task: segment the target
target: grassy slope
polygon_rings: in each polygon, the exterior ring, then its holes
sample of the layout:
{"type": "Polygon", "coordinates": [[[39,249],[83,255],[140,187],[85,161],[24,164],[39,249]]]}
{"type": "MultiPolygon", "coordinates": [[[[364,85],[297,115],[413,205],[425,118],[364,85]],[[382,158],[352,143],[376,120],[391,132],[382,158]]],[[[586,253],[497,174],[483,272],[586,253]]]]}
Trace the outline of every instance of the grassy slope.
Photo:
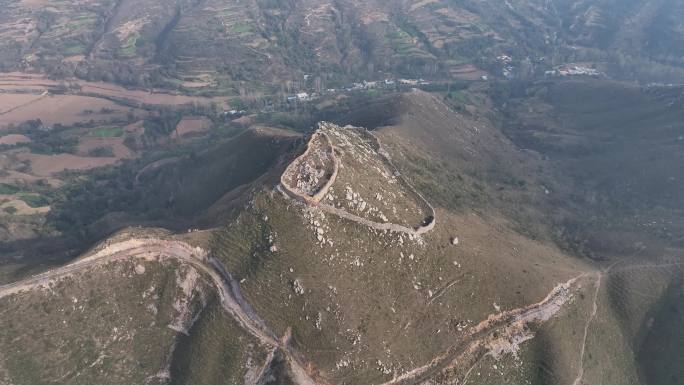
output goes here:
{"type": "MultiPolygon", "coordinates": [[[[18,384],[42,384],[62,381],[75,384],[106,383],[110,384],[167,383],[164,378],[152,378],[168,369],[173,384],[241,384],[248,371],[262,366],[266,353],[258,343],[235,323],[219,304],[213,286],[201,274],[187,306],[189,317],[184,325],[188,328],[188,336],[170,329],[168,324],[178,324],[178,318],[184,296],[181,283],[192,270],[175,262],[130,262],[126,261],[98,266],[58,282],[49,289],[32,291],[0,300],[3,304],[0,320],[7,333],[1,335],[0,382],[18,384]],[[145,272],[135,271],[141,265],[145,267],[145,272]]],[[[158,229],[131,229],[113,235],[107,242],[123,241],[133,236],[166,239],[172,235],[167,231],[158,229]]],[[[195,232],[172,237],[205,248],[210,241],[208,232],[195,232]]]]}
{"type": "Polygon", "coordinates": [[[682,163],[684,141],[680,140],[682,127],[681,90],[645,90],[616,83],[564,82],[539,85],[530,90],[537,95],[519,103],[511,102],[513,112],[505,124],[506,131],[520,146],[532,149],[549,158],[563,173],[571,178],[572,185],[559,192],[567,201],[564,205],[584,210],[583,226],[589,225],[592,231],[597,231],[596,241],[588,237],[598,254],[619,246],[619,232],[630,233],[629,238],[647,243],[678,243],[676,234],[682,231],[684,224],[681,220],[681,197],[684,192],[684,175],[681,169],[671,165],[682,163]]]}
{"type": "MultiPolygon", "coordinates": [[[[556,164],[543,162],[533,155],[519,151],[485,119],[450,111],[430,94],[416,93],[381,100],[369,108],[389,113],[371,116],[380,136],[404,175],[438,208],[438,226],[421,244],[392,235],[374,233],[366,228],[292,203],[273,190],[260,191],[234,223],[213,233],[212,249],[241,283],[246,298],[280,335],[292,326],[295,345],[314,361],[326,376],[337,382],[369,384],[392,378],[380,370],[386,368],[399,373],[423,363],[459,339],[458,324],[472,325],[494,311],[494,303],[506,310],[538,301],[555,285],[587,269],[580,261],[570,258],[553,245],[556,221],[548,213],[574,213],[576,203],[555,207],[567,192],[556,164]],[[312,221],[321,222],[332,245],[319,244],[312,221]],[[448,288],[443,295],[433,301],[429,294],[448,288]],[[305,289],[302,295],[295,293],[295,281],[305,289]],[[449,244],[453,235],[461,239],[459,246],[449,244]],[[542,186],[551,186],[551,194],[545,194],[542,186]]],[[[591,325],[584,363],[586,384],[615,383],[638,384],[640,374],[657,385],[660,381],[676,378],[677,345],[665,343],[679,338],[675,328],[659,327],[677,321],[677,285],[668,286],[681,270],[631,270],[619,265],[606,276],[599,294],[599,312],[591,325]],[[657,329],[646,328],[651,317],[657,329]]],[[[577,355],[593,292],[588,285],[562,314],[539,330],[537,338],[520,352],[522,360],[506,357],[501,361],[482,360],[471,378],[473,384],[519,383],[550,384],[572,382],[579,366],[577,355]]],[[[210,304],[198,320],[190,338],[179,339],[174,380],[178,383],[215,383],[217,378],[228,377],[240,381],[236,365],[249,357],[261,357],[264,353],[241,349],[249,341],[210,304]]],[[[612,147],[618,134],[641,136],[635,112],[622,122],[626,128],[616,133],[601,129],[622,115],[618,112],[606,118],[603,112],[612,107],[628,111],[631,102],[645,100],[627,92],[630,103],[621,104],[610,98],[598,119],[590,105],[557,108],[560,116],[583,116],[584,127],[567,127],[545,116],[546,130],[570,130],[574,138],[560,151],[548,153],[557,157],[619,156],[618,150],[604,154],[590,145],[598,139],[612,147]]],[[[151,176],[152,181],[183,170],[181,165],[151,176]]],[[[646,197],[676,209],[676,200],[669,201],[666,196],[646,197]]],[[[659,117],[657,102],[643,113],[644,118],[659,117]]],[[[669,133],[666,121],[655,120],[656,133],[669,133]]],[[[571,169],[559,169],[574,178],[575,163],[559,157],[571,169]]],[[[655,257],[661,249],[652,249],[648,243],[645,255],[655,257]]],[[[589,99],[596,89],[575,91],[589,99]]],[[[600,186],[590,179],[583,185],[586,190],[600,186]]],[[[561,104],[564,93],[551,93],[556,103],[561,104]]],[[[352,119],[368,119],[362,111],[352,119]]],[[[235,172],[217,167],[217,174],[235,172]]],[[[50,368],[37,371],[54,375],[50,368]]],[[[597,174],[609,171],[597,166],[597,174]]],[[[196,188],[212,184],[208,179],[196,188]]],[[[84,281],[82,288],[96,287],[84,281]]],[[[674,259],[679,251],[670,249],[674,259]]]]}
{"type": "Polygon", "coordinates": [[[145,263],[145,274],[134,273],[136,264],[126,262],[106,265],[60,281],[51,290],[37,290],[2,299],[2,314],[3,334],[0,367],[7,383],[34,385],[61,382],[76,384],[93,384],[107,378],[108,383],[117,384],[144,383],[146,377],[155,375],[165,368],[177,333],[166,327],[174,320],[176,311],[172,305],[178,296],[177,276],[182,269],[173,264],[162,266],[152,263],[145,263]]]}
{"type": "Polygon", "coordinates": [[[646,384],[653,385],[674,385],[682,382],[684,378],[684,372],[680,360],[684,353],[682,349],[684,345],[684,334],[681,332],[684,326],[684,298],[681,284],[676,284],[671,286],[661,302],[654,311],[651,326],[646,332],[646,336],[640,349],[638,358],[642,364],[642,373],[646,384]]]}
{"type": "MultiPolygon", "coordinates": [[[[525,117],[532,137],[543,137],[532,148],[551,158],[551,163],[533,153],[521,154],[485,122],[443,111],[425,95],[417,94],[412,102],[401,100],[384,108],[374,104],[368,110],[403,111],[369,116],[381,127],[379,134],[394,152],[396,164],[436,203],[446,203],[458,212],[473,208],[489,213],[500,209],[518,231],[541,239],[563,241],[557,234],[566,223],[557,219],[572,217],[595,233],[586,247],[597,255],[622,257],[624,265],[665,264],[681,260],[682,250],[664,248],[667,243],[679,244],[670,234],[678,234],[679,182],[654,171],[679,172],[663,165],[680,163],[676,146],[681,111],[670,104],[679,101],[676,90],[642,92],[638,89],[617,84],[602,85],[569,83],[554,86],[546,95],[556,108],[551,113],[553,118],[525,117]],[[659,219],[665,226],[657,228],[634,229],[632,221],[624,221],[625,211],[659,219]],[[598,194],[598,203],[592,204],[571,193],[598,194]],[[452,132],[442,129],[446,120],[455,125],[452,132]],[[615,206],[619,202],[631,202],[631,207],[615,206]],[[568,183],[581,186],[580,190],[569,188],[568,183]],[[542,187],[550,189],[550,194],[541,194],[542,187]],[[592,216],[577,210],[592,210],[592,216]]],[[[673,306],[671,300],[661,299],[665,289],[681,271],[677,266],[616,268],[604,276],[599,299],[599,313],[590,326],[585,357],[585,383],[639,383],[646,372],[652,382],[657,368],[674,368],[667,338],[679,338],[672,328],[652,330],[647,326],[651,317],[662,308],[673,306]],[[646,358],[644,353],[663,343],[658,360],[646,358]],[[615,350],[625,353],[616,357],[615,350]]],[[[530,349],[539,353],[527,353],[528,376],[523,378],[540,384],[573,382],[577,371],[581,328],[568,320],[586,320],[590,305],[583,306],[544,327],[530,349]]],[[[548,106],[526,103],[520,110],[549,112],[548,106]]],[[[660,373],[659,378],[677,378],[676,369],[660,373]]],[[[350,121],[366,119],[362,109],[350,121]]],[[[530,148],[530,142],[519,142],[520,137],[512,136],[517,144],[530,148]]],[[[489,373],[481,379],[488,383],[496,379],[489,373]]],[[[586,302],[593,293],[589,289],[580,301],[586,302]]]]}
{"type": "Polygon", "coordinates": [[[663,384],[680,377],[673,360],[679,357],[672,343],[682,336],[667,325],[676,323],[676,284],[681,278],[682,249],[679,234],[684,224],[681,219],[682,174],[680,169],[671,165],[681,163],[681,90],[677,88],[642,88],[617,83],[575,81],[534,85],[527,91],[531,97],[510,102],[505,130],[519,146],[531,149],[548,158],[554,169],[570,179],[556,185],[559,206],[565,208],[560,223],[578,251],[597,258],[613,259],[620,262],[605,274],[599,302],[599,311],[588,338],[585,383],[663,384]]]}
{"type": "MultiPolygon", "coordinates": [[[[426,94],[408,95],[404,102],[412,104],[407,115],[418,114],[415,121],[402,121],[378,132],[401,168],[409,165],[408,156],[439,158],[446,172],[453,174],[462,173],[469,183],[481,183],[483,192],[469,185],[461,187],[455,178],[449,186],[469,192],[468,201],[456,203],[434,191],[420,190],[439,205],[437,228],[425,237],[425,245],[404,238],[402,245],[396,235],[377,234],[364,227],[293,204],[275,191],[259,194],[252,207],[242,214],[236,223],[217,233],[214,249],[238,279],[246,279],[242,286],[246,297],[279,334],[292,327],[295,342],[330,379],[352,383],[378,383],[391,377],[380,371],[383,366],[400,373],[427,361],[460,338],[457,323],[474,324],[495,311],[493,304],[509,309],[539,301],[556,284],[582,272],[582,264],[564,255],[547,242],[534,241],[516,231],[520,224],[506,207],[507,200],[532,199],[526,194],[537,194],[518,187],[509,187],[511,193],[497,189],[505,178],[484,171],[494,169],[490,155],[506,151],[501,158],[516,152],[500,135],[493,147],[484,147],[489,138],[475,137],[468,119],[460,118],[452,129],[443,115],[431,120],[434,109],[446,108],[426,94]],[[312,222],[319,222],[326,229],[324,237],[334,243],[323,245],[318,242],[312,222]],[[453,162],[459,156],[464,158],[476,156],[479,162],[453,162]],[[295,280],[304,287],[304,295],[294,293],[295,280]],[[432,302],[429,296],[447,287],[444,294],[432,302]],[[449,245],[453,235],[462,239],[458,247],[449,245]],[[269,251],[272,239],[278,251],[269,251]],[[431,153],[418,151],[431,146],[431,153]],[[477,154],[463,149],[464,143],[477,154]],[[320,318],[321,330],[315,327],[320,318]]],[[[442,182],[440,170],[402,169],[409,180],[425,178],[419,188],[442,182]]],[[[482,135],[495,135],[491,127],[473,122],[483,131],[482,135]]],[[[516,166],[510,171],[527,179],[524,166],[516,166]]],[[[543,234],[544,227],[530,232],[543,234]]],[[[440,111],[452,117],[452,112],[440,111]]]]}
{"type": "Polygon", "coordinates": [[[243,383],[246,372],[247,364],[255,366],[264,361],[264,353],[256,346],[255,341],[234,323],[225,312],[218,302],[217,298],[213,297],[189,332],[189,336],[179,335],[171,364],[171,385],[194,385],[239,384],[243,383]]]}

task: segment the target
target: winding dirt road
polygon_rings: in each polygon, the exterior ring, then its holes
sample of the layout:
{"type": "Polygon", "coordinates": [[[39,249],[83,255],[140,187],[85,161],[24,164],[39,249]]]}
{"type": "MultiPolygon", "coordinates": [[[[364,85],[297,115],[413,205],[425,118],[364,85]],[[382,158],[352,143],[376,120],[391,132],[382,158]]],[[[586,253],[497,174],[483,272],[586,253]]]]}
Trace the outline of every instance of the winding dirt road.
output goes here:
{"type": "MultiPolygon", "coordinates": [[[[313,364],[291,346],[289,335],[279,338],[256,313],[242,296],[239,285],[221,262],[199,247],[194,247],[184,242],[151,238],[138,238],[111,244],[71,263],[27,279],[0,287],[0,298],[40,287],[48,287],[54,281],[95,266],[115,261],[139,259],[151,261],[172,259],[191,266],[209,277],[216,288],[223,307],[242,328],[268,347],[270,352],[267,361],[257,377],[246,381],[246,385],[259,385],[267,377],[276,350],[282,351],[290,367],[294,383],[301,385],[328,385],[327,381],[316,372],[313,364]]],[[[555,287],[544,300],[532,305],[491,315],[485,320],[469,329],[454,345],[428,363],[400,375],[381,385],[399,385],[420,383],[459,369],[473,368],[481,358],[487,355],[499,356],[517,350],[518,345],[534,337],[533,333],[529,331],[528,324],[545,322],[556,315],[573,295],[585,273],[555,287]]],[[[407,181],[407,186],[421,199],[432,214],[428,223],[413,229],[390,223],[376,223],[334,207],[319,203],[319,197],[314,200],[315,206],[346,219],[380,230],[387,230],[419,235],[432,230],[435,224],[434,209],[407,181]]],[[[283,182],[282,177],[279,189],[286,196],[311,205],[312,199],[283,182]]],[[[331,178],[319,196],[323,197],[335,178],[331,178]]],[[[596,286],[600,288],[600,276],[596,286]]],[[[390,159],[384,158],[392,167],[390,159]]],[[[333,148],[333,159],[337,162],[333,148]]],[[[577,378],[582,379],[582,371],[577,378]]],[[[145,168],[154,167],[153,163],[145,168]]],[[[595,314],[595,308],[589,323],[595,314]]]]}
{"type": "MultiPolygon", "coordinates": [[[[310,369],[314,366],[290,346],[288,337],[279,338],[255,312],[242,296],[238,283],[218,260],[210,255],[206,250],[178,241],[144,238],[124,241],[109,245],[69,264],[37,275],[18,282],[0,286],[0,298],[39,288],[47,288],[55,281],[96,266],[116,261],[131,260],[145,260],[150,261],[173,260],[189,265],[208,276],[216,288],[220,298],[222,306],[243,329],[248,332],[273,351],[280,349],[284,354],[292,370],[293,380],[299,385],[323,385],[329,383],[310,369]]],[[[451,368],[457,363],[469,362],[476,363],[483,355],[495,353],[498,339],[516,337],[520,343],[533,337],[526,333],[525,324],[543,322],[554,316],[571,297],[581,275],[553,289],[545,299],[538,303],[522,308],[495,314],[475,326],[453,347],[427,364],[412,370],[382,385],[394,385],[422,382],[451,368]],[[492,338],[494,334],[502,337],[492,338]]],[[[252,385],[260,383],[261,378],[255,379],[252,385]]]]}
{"type": "Polygon", "coordinates": [[[579,365],[578,373],[572,385],[581,385],[584,374],[584,359],[587,341],[589,333],[590,326],[592,322],[596,316],[598,311],[598,302],[601,285],[603,275],[602,271],[596,274],[595,290],[592,301],[592,311],[586,321],[584,331],[580,353],[578,361],[579,365]]]}
{"type": "MultiPolygon", "coordinates": [[[[528,324],[543,323],[557,314],[572,296],[581,278],[585,277],[586,273],[558,285],[542,301],[525,307],[491,315],[485,320],[472,328],[455,344],[445,352],[423,365],[400,375],[381,385],[398,385],[424,383],[456,367],[469,367],[468,374],[485,354],[499,356],[508,352],[515,352],[520,344],[534,337],[533,333],[529,331],[528,324]]],[[[340,164],[335,147],[325,131],[328,127],[326,123],[321,123],[318,129],[308,142],[305,152],[292,162],[281,178],[281,183],[277,188],[284,196],[318,208],[323,211],[377,230],[420,235],[432,230],[435,224],[435,211],[432,205],[405,180],[400,178],[411,192],[421,200],[431,213],[430,220],[427,224],[414,228],[410,228],[393,223],[377,223],[353,214],[345,210],[323,203],[322,199],[334,183],[340,164]],[[331,147],[331,156],[335,166],[330,179],[313,197],[291,185],[286,180],[296,173],[296,166],[308,156],[312,148],[312,144],[319,136],[324,138],[326,143],[331,147]]],[[[397,176],[400,174],[387,155],[376,136],[369,134],[375,141],[379,153],[397,176]]]]}
{"type": "Polygon", "coordinates": [[[470,367],[466,372],[466,376],[484,355],[498,356],[508,353],[515,352],[520,344],[534,337],[527,324],[542,323],[554,317],[572,297],[579,284],[579,280],[587,275],[582,274],[564,283],[558,285],[540,302],[521,308],[490,315],[487,319],[472,328],[462,337],[460,341],[425,365],[414,369],[383,384],[388,385],[420,384],[453,371],[454,368],[464,369],[470,367]]]}
{"type": "Polygon", "coordinates": [[[304,385],[314,385],[322,383],[314,380],[305,368],[312,367],[286,341],[279,339],[244,299],[240,291],[239,285],[221,263],[206,251],[198,247],[194,247],[184,242],[148,238],[146,239],[133,239],[109,245],[69,264],[37,275],[18,282],[0,286],[0,298],[34,289],[49,287],[52,282],[96,266],[116,261],[131,260],[140,260],[155,261],[171,259],[189,265],[208,276],[216,288],[223,308],[230,314],[241,327],[271,349],[280,349],[285,355],[297,383],[304,385]]]}

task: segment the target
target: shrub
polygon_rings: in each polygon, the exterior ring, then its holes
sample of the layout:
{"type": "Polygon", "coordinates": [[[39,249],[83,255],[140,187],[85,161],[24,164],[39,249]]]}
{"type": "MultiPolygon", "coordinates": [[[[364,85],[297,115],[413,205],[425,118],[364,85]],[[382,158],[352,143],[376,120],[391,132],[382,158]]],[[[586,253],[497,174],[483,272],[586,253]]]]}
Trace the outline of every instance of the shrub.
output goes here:
{"type": "Polygon", "coordinates": [[[11,195],[17,193],[19,190],[19,188],[13,185],[8,184],[4,183],[0,183],[0,194],[5,195],[11,195]]]}
{"type": "Polygon", "coordinates": [[[115,155],[112,147],[110,146],[102,146],[91,149],[88,153],[88,155],[94,157],[114,157],[115,155]]]}
{"type": "Polygon", "coordinates": [[[43,196],[38,194],[22,194],[18,197],[31,207],[34,208],[43,207],[49,205],[49,201],[43,196]]]}

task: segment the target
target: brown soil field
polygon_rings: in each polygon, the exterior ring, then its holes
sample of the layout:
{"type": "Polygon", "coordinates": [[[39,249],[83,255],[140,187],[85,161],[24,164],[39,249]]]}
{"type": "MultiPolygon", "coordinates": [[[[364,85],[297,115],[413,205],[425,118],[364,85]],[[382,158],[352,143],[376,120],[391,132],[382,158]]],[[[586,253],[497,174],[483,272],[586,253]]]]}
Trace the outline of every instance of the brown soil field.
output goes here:
{"type": "Polygon", "coordinates": [[[75,62],[80,62],[86,59],[84,55],[73,55],[75,56],[70,56],[65,58],[65,61],[70,62],[77,63],[75,62]]]}
{"type": "Polygon", "coordinates": [[[252,124],[254,120],[253,116],[242,116],[242,117],[232,120],[232,122],[238,124],[246,126],[248,126],[252,124]]]}
{"type": "Polygon", "coordinates": [[[0,204],[0,211],[2,211],[8,207],[13,207],[18,211],[13,215],[25,215],[44,214],[50,211],[50,206],[46,206],[42,207],[34,208],[30,206],[22,200],[12,199],[0,204]]]}
{"type": "Polygon", "coordinates": [[[113,84],[107,83],[89,82],[77,81],[80,86],[83,93],[96,94],[104,96],[132,100],[143,104],[162,105],[179,105],[191,103],[206,104],[213,102],[222,103],[226,99],[216,98],[211,98],[181,95],[157,92],[150,92],[139,90],[130,90],[113,84]]]}
{"type": "Polygon", "coordinates": [[[205,80],[185,81],[182,84],[183,87],[188,88],[201,88],[215,85],[215,82],[210,78],[205,80]]]}
{"type": "Polygon", "coordinates": [[[83,157],[69,154],[47,155],[25,153],[16,155],[20,161],[27,160],[31,162],[31,167],[34,174],[40,176],[49,176],[67,170],[87,170],[112,164],[116,162],[118,158],[112,157],[83,157]]]}
{"type": "Polygon", "coordinates": [[[53,87],[59,85],[58,81],[50,79],[42,75],[34,74],[29,74],[18,72],[12,72],[8,73],[0,73],[0,85],[5,86],[14,85],[12,86],[33,87],[40,87],[44,88],[49,87],[53,87]]]}
{"type": "Polygon", "coordinates": [[[138,134],[142,135],[144,132],[144,128],[143,123],[145,123],[141,120],[134,123],[132,123],[124,127],[124,131],[125,133],[138,134]]]}
{"type": "Polygon", "coordinates": [[[22,143],[27,143],[31,142],[31,139],[24,135],[18,134],[9,134],[11,135],[0,136],[0,145],[12,145],[22,143]]]}
{"type": "Polygon", "coordinates": [[[46,0],[22,0],[19,2],[21,7],[30,8],[39,8],[43,7],[48,6],[50,5],[50,1],[46,0]]]}
{"type": "MultiPolygon", "coordinates": [[[[10,124],[19,124],[34,119],[39,119],[45,124],[51,125],[59,123],[67,125],[79,122],[84,122],[92,120],[97,121],[108,121],[115,117],[122,117],[126,114],[127,109],[108,100],[98,98],[73,95],[51,95],[14,109],[10,112],[0,115],[0,127],[6,126],[10,124]],[[116,113],[108,114],[99,114],[98,112],[104,108],[114,110],[116,113]],[[90,110],[96,112],[91,114],[86,114],[85,110],[90,110]]],[[[5,97],[10,96],[6,94],[5,97]]]]}
{"type": "Polygon", "coordinates": [[[36,84],[37,85],[26,85],[19,83],[0,81],[0,89],[5,93],[31,93],[37,96],[37,94],[41,94],[49,88],[48,86],[36,84]]]}
{"type": "Polygon", "coordinates": [[[111,147],[114,153],[114,157],[118,160],[133,157],[133,152],[123,144],[124,138],[120,137],[84,137],[79,142],[77,155],[87,157],[89,152],[99,147],[111,147]]]}
{"type": "Polygon", "coordinates": [[[50,186],[54,188],[58,188],[62,186],[63,182],[58,179],[49,177],[45,178],[32,175],[16,171],[10,170],[6,170],[6,175],[0,176],[0,183],[6,183],[10,184],[21,183],[31,183],[36,182],[39,180],[45,180],[50,186]]]}
{"type": "Polygon", "coordinates": [[[40,95],[21,93],[0,93],[0,116],[7,114],[14,110],[37,100],[41,98],[40,95]]]}
{"type": "Polygon", "coordinates": [[[17,72],[10,73],[0,73],[0,89],[35,88],[53,88],[58,86],[62,83],[77,84],[82,88],[80,93],[111,98],[124,99],[142,104],[159,105],[179,105],[191,103],[204,104],[215,102],[222,106],[227,107],[228,103],[227,98],[217,97],[213,98],[175,94],[158,90],[147,91],[145,90],[130,90],[120,86],[111,83],[99,82],[89,82],[76,79],[67,79],[63,82],[48,79],[42,75],[34,74],[28,74],[17,72]]]}
{"type": "Polygon", "coordinates": [[[459,79],[468,80],[479,80],[483,76],[487,75],[487,72],[481,70],[470,64],[456,67],[450,69],[450,73],[452,77],[459,79]]]}
{"type": "Polygon", "coordinates": [[[211,126],[211,122],[207,118],[203,117],[184,117],[178,124],[175,131],[171,132],[171,138],[178,139],[198,133],[206,132],[211,126]]]}
{"type": "Polygon", "coordinates": [[[249,129],[253,132],[258,135],[269,136],[288,137],[292,138],[297,137],[301,137],[301,134],[290,130],[279,128],[261,125],[257,125],[249,129]]]}

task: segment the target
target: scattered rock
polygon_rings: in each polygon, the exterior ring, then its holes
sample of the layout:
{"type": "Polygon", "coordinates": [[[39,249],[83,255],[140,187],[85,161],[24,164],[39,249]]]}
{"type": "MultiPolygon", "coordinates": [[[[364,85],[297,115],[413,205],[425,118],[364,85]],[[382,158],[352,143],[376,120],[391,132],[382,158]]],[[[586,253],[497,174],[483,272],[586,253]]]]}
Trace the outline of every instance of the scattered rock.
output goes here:
{"type": "Polygon", "coordinates": [[[451,242],[452,245],[458,245],[459,243],[460,242],[458,237],[452,237],[451,242]]]}
{"type": "Polygon", "coordinates": [[[392,372],[391,368],[384,364],[381,360],[377,360],[377,362],[378,370],[384,374],[387,375],[391,374],[392,372]]]}
{"type": "Polygon", "coordinates": [[[321,330],[322,330],[322,313],[320,312],[318,312],[317,317],[315,323],[315,325],[316,329],[321,330]]]}
{"type": "Polygon", "coordinates": [[[336,363],[336,367],[337,369],[349,367],[351,363],[349,359],[348,358],[344,358],[340,360],[340,361],[336,363]]]}
{"type": "Polygon", "coordinates": [[[305,292],[305,290],[301,283],[299,279],[295,279],[293,282],[293,289],[295,293],[299,295],[303,295],[305,292]]]}

